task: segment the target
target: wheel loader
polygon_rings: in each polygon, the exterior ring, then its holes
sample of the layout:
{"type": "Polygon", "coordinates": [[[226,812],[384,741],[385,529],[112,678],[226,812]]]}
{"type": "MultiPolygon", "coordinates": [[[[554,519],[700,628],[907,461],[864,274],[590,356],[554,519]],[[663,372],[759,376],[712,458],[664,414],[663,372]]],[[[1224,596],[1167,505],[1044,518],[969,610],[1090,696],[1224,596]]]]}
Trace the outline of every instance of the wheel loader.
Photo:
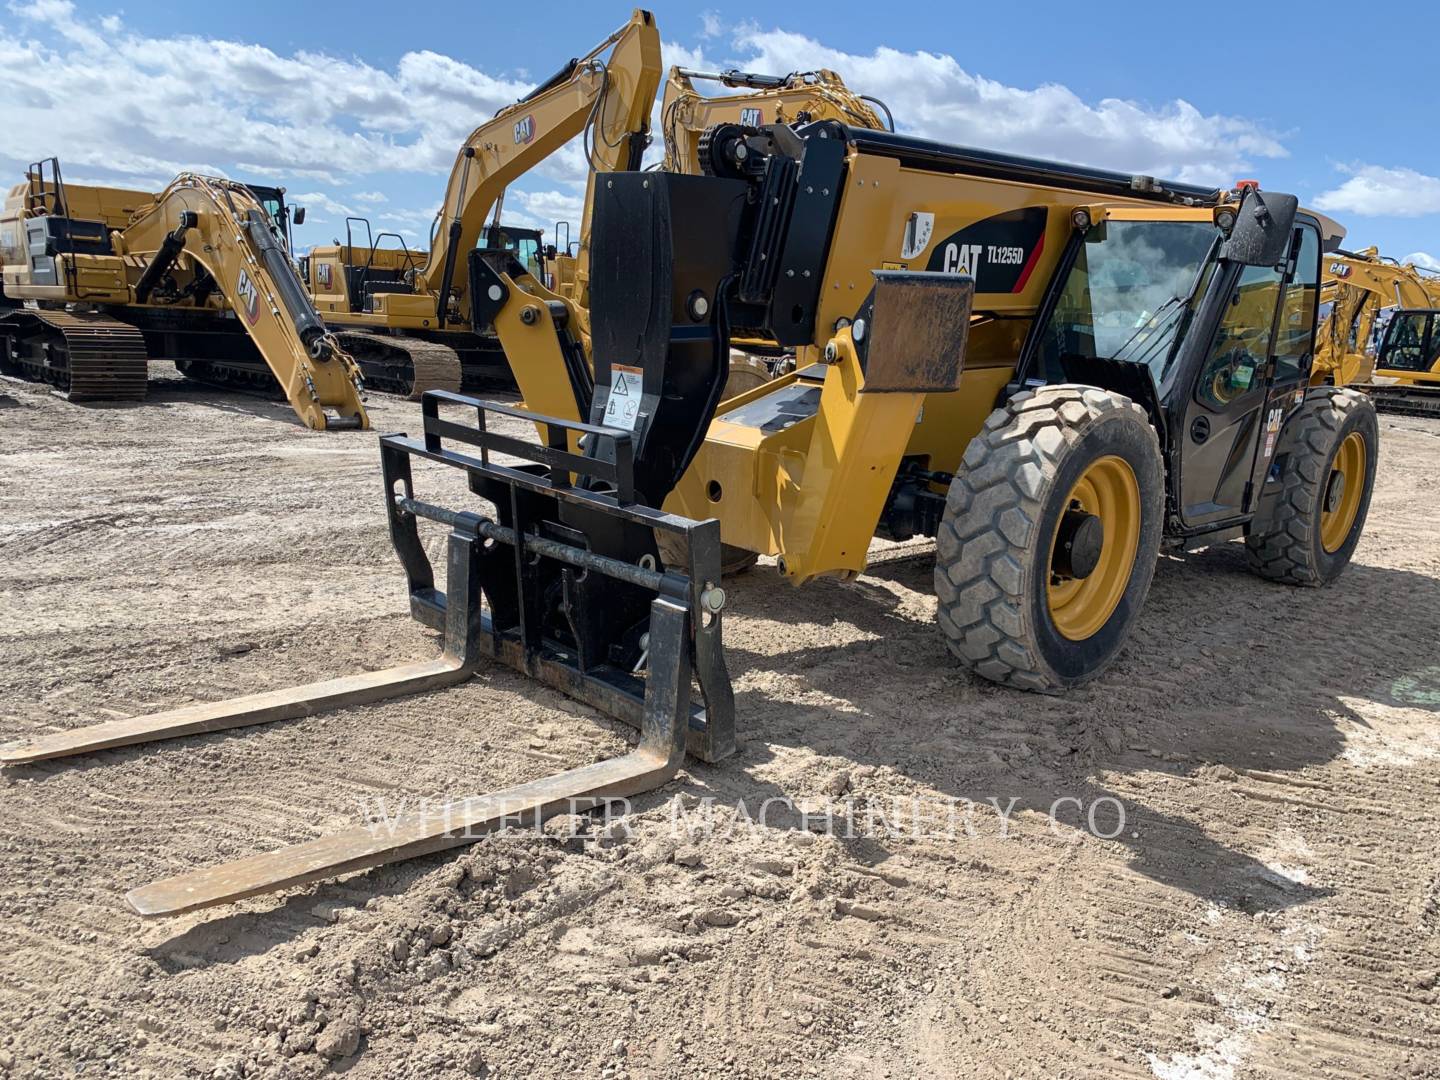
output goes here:
{"type": "Polygon", "coordinates": [[[1431,344],[1426,334],[1433,313],[1440,309],[1440,278],[1413,266],[1380,256],[1376,247],[1357,252],[1338,250],[1326,258],[1321,302],[1331,304],[1328,316],[1322,319],[1311,382],[1354,386],[1368,393],[1379,411],[1426,417],[1440,417],[1440,339],[1431,344]],[[1376,349],[1370,347],[1383,311],[1396,308],[1376,349]]]}
{"type": "MultiPolygon", "coordinates": [[[[1368,513],[1378,451],[1375,409],[1360,392],[1309,385],[1323,257],[1344,235],[1337,224],[1251,182],[1223,191],[822,122],[735,128],[708,140],[706,175],[617,171],[594,185],[590,322],[594,387],[578,383],[552,345],[575,325],[530,299],[502,338],[526,399],[521,409],[442,391],[424,395],[420,431],[381,438],[381,502],[408,586],[413,617],[442,634],[438,659],[40,737],[0,753],[11,764],[298,716],[465,681],[480,663],[502,662],[640,729],[636,749],[618,758],[405,818],[384,831],[363,827],[210,868],[188,869],[128,894],[135,911],[154,916],[218,904],[470,842],[493,830],[656,788],[690,755],[715,762],[734,750],[734,700],[722,650],[721,542],[772,558],[783,583],[863,573],[873,537],[934,536],[938,631],[961,668],[1010,687],[1057,694],[1101,675],[1132,634],[1161,552],[1240,540],[1258,577],[1301,587],[1329,584],[1348,565],[1368,513]],[[736,335],[772,341],[794,353],[795,371],[722,404],[729,343],[736,335]],[[432,502],[418,486],[414,460],[460,470],[473,497],[457,506],[432,502]],[[436,576],[420,525],[446,529],[444,566],[436,576]],[[495,428],[505,416],[534,423],[533,443],[495,428]]],[[[513,287],[498,273],[472,296],[513,287]]]]}
{"type": "Polygon", "coordinates": [[[311,429],[368,428],[360,369],[325,328],[305,292],[290,258],[288,215],[281,191],[193,173],[181,174],[159,194],[65,183],[57,158],[30,165],[25,182],[12,188],[0,216],[0,252],[4,292],[18,305],[0,315],[0,371],[54,385],[75,401],[144,399],[150,359],[170,359],[189,378],[246,389],[270,389],[277,381],[298,417],[311,429]]]}

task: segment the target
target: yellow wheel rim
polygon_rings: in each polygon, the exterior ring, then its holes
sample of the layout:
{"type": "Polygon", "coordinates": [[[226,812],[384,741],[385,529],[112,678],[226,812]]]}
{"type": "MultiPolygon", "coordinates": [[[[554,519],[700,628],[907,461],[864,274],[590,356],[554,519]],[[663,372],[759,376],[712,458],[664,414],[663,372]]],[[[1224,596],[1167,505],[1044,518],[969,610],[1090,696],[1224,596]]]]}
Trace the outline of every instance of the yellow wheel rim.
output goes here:
{"type": "MultiPolygon", "coordinates": [[[[1131,466],[1121,457],[1110,455],[1094,460],[1067,495],[1064,508],[1082,510],[1101,519],[1103,542],[1097,565],[1086,578],[1057,579],[1052,573],[1048,587],[1048,608],[1054,626],[1061,635],[1076,642],[1090,638],[1106,624],[1124,595],[1132,572],[1139,541],[1142,514],[1138,484],[1131,466]]],[[[1061,525],[1058,521],[1046,568],[1053,567],[1061,525]]]]}
{"type": "Polygon", "coordinates": [[[1364,439],[1359,432],[1351,432],[1342,442],[1333,460],[1322,497],[1325,501],[1321,516],[1321,542],[1326,553],[1333,553],[1343,546],[1353,527],[1363,495],[1367,460],[1367,451],[1364,439]]]}

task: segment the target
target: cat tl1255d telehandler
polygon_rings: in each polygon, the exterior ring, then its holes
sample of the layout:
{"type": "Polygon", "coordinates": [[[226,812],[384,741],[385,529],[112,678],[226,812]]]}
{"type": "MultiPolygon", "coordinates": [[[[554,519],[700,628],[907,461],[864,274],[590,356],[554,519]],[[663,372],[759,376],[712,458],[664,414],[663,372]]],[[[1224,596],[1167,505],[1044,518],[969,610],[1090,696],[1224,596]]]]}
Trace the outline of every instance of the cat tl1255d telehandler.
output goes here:
{"type": "Polygon", "coordinates": [[[863,572],[872,536],[935,535],[939,629],[961,665],[1005,685],[1056,693],[1100,674],[1131,634],[1162,550],[1242,538],[1256,573],[1274,581],[1321,586],[1346,567],[1365,521],[1377,458],[1377,419],[1366,397],[1347,388],[1308,387],[1323,251],[1339,242],[1339,226],[1255,185],[1218,191],[823,123],[731,131],[710,143],[710,176],[615,172],[596,184],[592,241],[593,392],[513,334],[505,343],[531,412],[439,392],[423,399],[423,432],[382,438],[383,502],[417,618],[445,635],[440,659],[45,737],[0,755],[13,763],[294,716],[464,680],[482,660],[502,661],[641,729],[630,754],[374,829],[366,827],[144,886],[128,896],[136,911],[154,915],[214,904],[472,841],[488,830],[652,788],[673,775],[687,751],[711,762],[733,750],[733,699],[721,647],[720,542],[772,557],[788,582],[863,572]],[[796,353],[796,371],[720,405],[731,335],[769,340],[796,353]],[[412,459],[449,465],[467,474],[474,505],[438,506],[417,494],[412,459]],[[422,518],[449,527],[443,590],[419,541],[422,518]],[[533,419],[541,438],[532,444],[494,429],[505,414],[533,419]],[[660,561],[657,533],[678,556],[660,561]]]}

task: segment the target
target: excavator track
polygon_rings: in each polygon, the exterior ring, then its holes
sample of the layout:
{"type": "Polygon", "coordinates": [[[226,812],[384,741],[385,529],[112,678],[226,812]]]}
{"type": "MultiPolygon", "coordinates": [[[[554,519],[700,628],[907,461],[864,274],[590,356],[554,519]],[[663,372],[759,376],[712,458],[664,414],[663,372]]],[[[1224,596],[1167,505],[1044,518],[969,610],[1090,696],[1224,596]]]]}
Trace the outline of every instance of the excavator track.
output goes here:
{"type": "Polygon", "coordinates": [[[1394,384],[1374,384],[1364,387],[1378,411],[1387,414],[1436,419],[1440,419],[1440,386],[1429,386],[1394,384]]]}
{"type": "Polygon", "coordinates": [[[144,400],[148,381],[148,356],[143,336],[137,328],[108,316],[96,313],[26,310],[9,311],[0,321],[0,335],[6,339],[3,359],[5,370],[31,381],[50,383],[63,391],[69,401],[144,400]]]}
{"type": "Polygon", "coordinates": [[[462,385],[462,364],[455,350],[445,345],[421,339],[382,335],[358,331],[335,333],[340,344],[360,366],[367,389],[406,397],[411,400],[420,400],[426,390],[460,391],[462,385]]]}

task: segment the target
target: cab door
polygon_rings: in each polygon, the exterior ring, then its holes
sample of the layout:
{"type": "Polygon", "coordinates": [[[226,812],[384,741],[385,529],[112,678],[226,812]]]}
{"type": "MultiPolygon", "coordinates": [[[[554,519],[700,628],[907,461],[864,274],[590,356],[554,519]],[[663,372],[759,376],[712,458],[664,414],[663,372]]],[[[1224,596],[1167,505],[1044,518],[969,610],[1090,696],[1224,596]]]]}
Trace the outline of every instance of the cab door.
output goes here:
{"type": "Polygon", "coordinates": [[[1207,344],[1176,440],[1180,443],[1180,515],[1186,528],[1218,526],[1249,513],[1273,454],[1280,427],[1303,395],[1313,355],[1315,320],[1318,311],[1320,236],[1314,225],[1298,222],[1285,260],[1277,267],[1246,266],[1231,274],[1223,309],[1207,344]]]}

